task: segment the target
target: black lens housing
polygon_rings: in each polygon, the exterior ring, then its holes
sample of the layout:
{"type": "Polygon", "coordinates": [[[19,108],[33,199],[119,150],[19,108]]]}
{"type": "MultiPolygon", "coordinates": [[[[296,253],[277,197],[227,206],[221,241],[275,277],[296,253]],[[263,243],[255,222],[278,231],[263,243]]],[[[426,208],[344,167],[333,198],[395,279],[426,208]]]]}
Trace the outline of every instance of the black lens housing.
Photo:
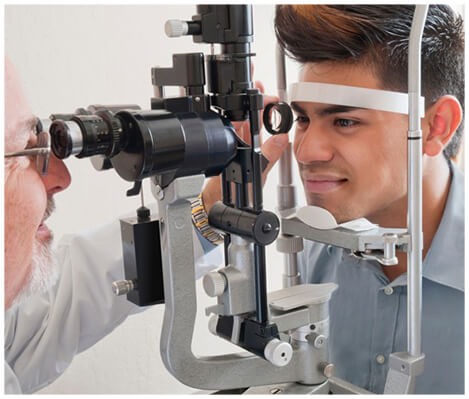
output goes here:
{"type": "Polygon", "coordinates": [[[140,180],[147,177],[155,176],[159,185],[164,187],[177,177],[199,174],[210,176],[219,175],[236,154],[237,144],[235,131],[229,122],[214,112],[200,113],[171,113],[161,110],[145,111],[144,112],[122,111],[116,114],[121,121],[128,138],[126,146],[110,160],[118,174],[124,179],[130,181],[140,180]]]}
{"type": "Polygon", "coordinates": [[[58,158],[63,159],[74,154],[79,158],[91,157],[97,155],[105,156],[120,176],[127,181],[135,181],[154,176],[163,188],[177,177],[199,174],[214,176],[220,174],[236,155],[238,143],[234,129],[229,121],[214,112],[192,113],[172,113],[162,110],[142,111],[126,110],[115,113],[105,110],[101,110],[94,115],[73,115],[66,121],[56,120],[51,124],[52,150],[58,158]]]}

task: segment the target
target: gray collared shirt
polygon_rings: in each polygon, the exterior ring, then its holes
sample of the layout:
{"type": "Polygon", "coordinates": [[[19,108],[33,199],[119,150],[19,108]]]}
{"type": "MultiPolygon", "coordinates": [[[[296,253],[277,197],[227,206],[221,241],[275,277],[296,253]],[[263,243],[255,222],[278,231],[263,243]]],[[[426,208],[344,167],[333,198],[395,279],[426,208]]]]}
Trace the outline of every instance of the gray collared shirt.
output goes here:
{"type": "MultiPolygon", "coordinates": [[[[335,364],[336,376],[375,393],[383,393],[387,375],[389,355],[395,352],[407,351],[407,272],[390,282],[377,262],[361,260],[352,257],[342,249],[306,241],[300,268],[303,282],[314,283],[335,282],[340,286],[330,300],[330,361],[335,364]]],[[[458,168],[451,164],[452,181],[442,220],[423,264],[422,347],[425,358],[424,373],[416,379],[416,393],[430,394],[445,393],[464,394],[464,176],[458,168]]]]}

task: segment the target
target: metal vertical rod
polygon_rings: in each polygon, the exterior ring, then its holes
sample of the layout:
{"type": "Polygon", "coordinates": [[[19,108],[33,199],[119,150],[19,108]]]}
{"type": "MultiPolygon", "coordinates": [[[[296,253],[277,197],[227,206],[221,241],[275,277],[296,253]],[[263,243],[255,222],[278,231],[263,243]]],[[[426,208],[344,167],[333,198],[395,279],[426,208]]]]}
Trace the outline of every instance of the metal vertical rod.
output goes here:
{"type": "Polygon", "coordinates": [[[144,201],[144,194],[143,183],[142,186],[140,189],[140,195],[141,203],[141,207],[144,207],[145,206],[144,201]]]}
{"type": "MultiPolygon", "coordinates": [[[[278,95],[280,102],[287,102],[288,98],[286,84],[286,77],[285,54],[283,48],[277,42],[276,51],[277,82],[277,87],[278,95]]],[[[280,159],[280,167],[279,180],[281,185],[287,186],[292,184],[292,179],[291,152],[291,147],[287,149],[290,150],[283,153],[280,159]]],[[[287,204],[281,204],[287,206],[292,205],[292,207],[296,206],[296,200],[295,203],[287,204]]]]}
{"type": "Polygon", "coordinates": [[[265,253],[265,247],[254,243],[255,267],[255,275],[256,293],[255,291],[256,299],[256,319],[259,323],[264,324],[268,321],[267,290],[266,282],[265,253]]]}
{"type": "Polygon", "coordinates": [[[411,356],[421,356],[421,325],[422,303],[422,260],[423,242],[422,219],[422,136],[420,114],[421,74],[421,44],[426,17],[429,5],[417,5],[415,11],[410,34],[409,43],[408,92],[409,100],[408,161],[408,210],[407,221],[411,244],[407,257],[408,311],[408,351],[411,356]]]}
{"type": "Polygon", "coordinates": [[[249,194],[246,186],[242,184],[238,183],[235,183],[235,203],[237,208],[241,209],[247,207],[249,204],[249,194]]]}
{"type": "MultiPolygon", "coordinates": [[[[297,205],[296,196],[296,190],[293,183],[292,168],[292,145],[290,142],[288,146],[284,151],[279,161],[279,183],[277,187],[278,201],[278,207],[279,211],[295,209],[297,205]]],[[[277,42],[276,51],[277,90],[280,102],[288,102],[286,78],[285,54],[283,49],[277,42]]],[[[298,253],[286,253],[284,257],[284,271],[283,286],[287,287],[295,285],[299,283],[298,265],[298,253]]]]}
{"type": "MultiPolygon", "coordinates": [[[[260,115],[259,111],[249,111],[249,119],[251,135],[251,140],[252,170],[253,168],[252,179],[253,209],[255,213],[263,210],[262,175],[262,155],[260,145],[260,115]]],[[[265,247],[254,243],[254,255],[256,306],[256,321],[264,325],[268,320],[268,309],[267,292],[266,275],[265,252],[265,247]]]]}
{"type": "MultiPolygon", "coordinates": [[[[223,170],[222,175],[222,195],[223,203],[226,205],[230,205],[232,200],[231,190],[231,186],[229,181],[227,179],[226,170],[223,170]]],[[[229,234],[225,234],[224,237],[224,251],[225,265],[228,266],[229,264],[229,245],[231,241],[231,235],[229,234]]]]}

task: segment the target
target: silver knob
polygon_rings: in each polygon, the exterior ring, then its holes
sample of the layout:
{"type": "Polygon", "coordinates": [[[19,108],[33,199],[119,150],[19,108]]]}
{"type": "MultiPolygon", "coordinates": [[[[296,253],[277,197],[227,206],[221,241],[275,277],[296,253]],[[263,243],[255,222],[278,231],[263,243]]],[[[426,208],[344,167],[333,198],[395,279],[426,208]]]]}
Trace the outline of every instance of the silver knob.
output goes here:
{"type": "Polygon", "coordinates": [[[208,296],[213,297],[219,296],[224,292],[226,285],[226,281],[225,276],[218,272],[210,272],[204,276],[203,281],[203,285],[204,289],[208,296]]]}
{"type": "Polygon", "coordinates": [[[384,249],[384,254],[381,262],[383,265],[390,266],[396,265],[398,262],[398,260],[395,254],[395,246],[398,238],[396,234],[388,233],[383,235],[384,249]]]}
{"type": "Polygon", "coordinates": [[[322,348],[326,345],[327,341],[327,339],[324,335],[315,333],[313,332],[307,336],[308,341],[317,349],[321,349],[322,348]]]}
{"type": "Polygon", "coordinates": [[[318,365],[320,371],[325,377],[330,378],[333,376],[335,367],[334,364],[330,363],[323,362],[318,365]]]}
{"type": "Polygon", "coordinates": [[[267,360],[274,365],[280,367],[287,365],[290,361],[292,357],[293,350],[290,344],[281,340],[274,338],[267,344],[264,350],[264,355],[267,360]]]}
{"type": "Polygon", "coordinates": [[[165,24],[165,32],[168,37],[180,37],[187,34],[188,32],[188,26],[187,22],[182,21],[178,20],[168,20],[165,24]]]}
{"type": "Polygon", "coordinates": [[[116,281],[112,283],[112,290],[115,295],[118,296],[126,294],[135,288],[134,282],[131,280],[119,280],[121,281],[116,281]]]}

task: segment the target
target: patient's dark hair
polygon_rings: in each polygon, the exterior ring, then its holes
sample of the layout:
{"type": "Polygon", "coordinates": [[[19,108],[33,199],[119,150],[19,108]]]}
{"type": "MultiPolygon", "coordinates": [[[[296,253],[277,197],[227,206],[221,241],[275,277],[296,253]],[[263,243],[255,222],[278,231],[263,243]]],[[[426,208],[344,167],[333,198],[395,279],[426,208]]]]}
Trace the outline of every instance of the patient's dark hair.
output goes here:
{"type": "MultiPolygon", "coordinates": [[[[415,6],[411,5],[279,5],[276,10],[275,27],[278,40],[288,56],[302,63],[330,61],[357,63],[364,63],[374,69],[374,73],[381,81],[384,89],[399,91],[407,91],[408,49],[408,40],[415,6]]],[[[426,107],[432,106],[441,96],[448,94],[454,95],[464,108],[464,34],[463,19],[448,6],[442,5],[430,5],[424,31],[422,46],[422,93],[425,97],[426,107]]],[[[461,142],[464,127],[462,123],[444,151],[446,158],[453,158],[457,155],[461,142]]]]}

